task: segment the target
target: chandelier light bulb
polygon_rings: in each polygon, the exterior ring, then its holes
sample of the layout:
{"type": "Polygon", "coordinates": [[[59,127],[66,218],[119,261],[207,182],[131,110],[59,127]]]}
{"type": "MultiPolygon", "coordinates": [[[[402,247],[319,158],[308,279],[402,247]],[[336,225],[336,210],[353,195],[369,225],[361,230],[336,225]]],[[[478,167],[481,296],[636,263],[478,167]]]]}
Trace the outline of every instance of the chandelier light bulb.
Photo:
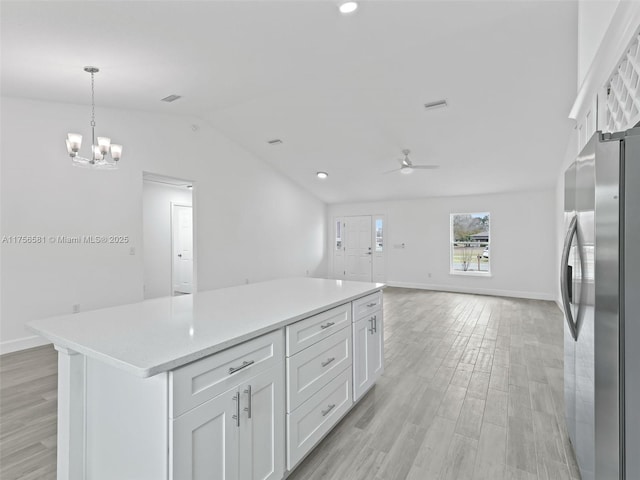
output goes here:
{"type": "Polygon", "coordinates": [[[106,137],[98,137],[97,139],[98,145],[100,152],[103,156],[107,154],[109,151],[111,139],[106,137]]]}
{"type": "Polygon", "coordinates": [[[81,147],[82,138],[82,134],[73,133],[69,133],[68,136],[67,140],[68,144],[68,149],[70,149],[70,152],[77,153],[81,147]]]}
{"type": "Polygon", "coordinates": [[[111,144],[110,149],[112,159],[117,162],[120,158],[122,153],[122,145],[115,144],[111,144]]]}

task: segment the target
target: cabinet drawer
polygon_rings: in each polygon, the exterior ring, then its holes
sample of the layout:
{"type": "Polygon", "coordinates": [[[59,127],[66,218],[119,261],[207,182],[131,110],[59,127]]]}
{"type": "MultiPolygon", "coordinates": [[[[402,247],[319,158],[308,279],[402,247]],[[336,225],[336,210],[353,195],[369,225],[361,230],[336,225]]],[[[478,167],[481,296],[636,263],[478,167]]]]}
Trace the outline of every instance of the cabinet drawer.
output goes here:
{"type": "Polygon", "coordinates": [[[287,412],[291,412],[312,396],[340,372],[352,364],[352,337],[349,323],[346,327],[297,354],[286,359],[287,367],[287,412]]]}
{"type": "Polygon", "coordinates": [[[350,304],[345,304],[305,319],[295,323],[286,327],[286,355],[291,356],[329,336],[338,330],[349,324],[351,320],[351,311],[350,304]]]}
{"type": "Polygon", "coordinates": [[[239,384],[257,373],[279,364],[284,368],[283,361],[283,334],[281,329],[270,333],[194,362],[170,372],[170,416],[175,418],[193,408],[239,384]]]}
{"type": "Polygon", "coordinates": [[[347,368],[311,398],[292,413],[287,415],[287,465],[289,469],[293,468],[340,419],[349,409],[352,404],[351,390],[352,384],[351,369],[347,368]]]}
{"type": "Polygon", "coordinates": [[[353,320],[354,322],[360,319],[369,315],[373,312],[382,308],[383,296],[381,291],[375,293],[359,299],[353,301],[353,320]]]}

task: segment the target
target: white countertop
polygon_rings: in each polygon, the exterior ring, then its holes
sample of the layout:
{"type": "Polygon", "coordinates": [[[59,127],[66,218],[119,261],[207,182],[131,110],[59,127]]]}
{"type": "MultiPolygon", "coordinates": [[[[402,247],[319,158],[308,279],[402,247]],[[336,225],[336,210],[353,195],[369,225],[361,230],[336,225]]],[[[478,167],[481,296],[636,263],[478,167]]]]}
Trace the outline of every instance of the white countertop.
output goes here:
{"type": "Polygon", "coordinates": [[[138,303],[32,321],[27,326],[56,345],[102,361],[142,377],[146,377],[170,370],[285,326],[301,319],[384,288],[384,284],[309,278],[283,279],[202,292],[191,295],[158,298],[138,303]]]}

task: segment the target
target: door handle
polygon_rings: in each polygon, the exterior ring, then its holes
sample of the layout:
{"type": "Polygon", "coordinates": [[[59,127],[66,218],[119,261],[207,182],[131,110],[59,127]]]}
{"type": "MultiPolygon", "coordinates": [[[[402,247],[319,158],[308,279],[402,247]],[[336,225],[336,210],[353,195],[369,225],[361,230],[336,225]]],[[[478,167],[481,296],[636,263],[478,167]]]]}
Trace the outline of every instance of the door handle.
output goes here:
{"type": "Polygon", "coordinates": [[[563,251],[561,259],[561,277],[560,281],[562,301],[564,309],[566,321],[573,339],[577,342],[577,326],[571,310],[572,292],[572,283],[573,270],[569,263],[569,258],[572,242],[577,233],[577,216],[574,216],[570,223],[565,239],[563,247],[563,251]]]}
{"type": "Polygon", "coordinates": [[[236,426],[240,428],[240,393],[239,391],[235,393],[237,394],[233,397],[233,399],[236,403],[236,414],[231,417],[236,421],[236,426]]]}
{"type": "Polygon", "coordinates": [[[250,384],[245,391],[243,392],[248,394],[248,404],[246,408],[244,410],[249,413],[248,414],[248,418],[251,419],[252,415],[252,388],[250,384]]]}
{"type": "Polygon", "coordinates": [[[182,257],[182,254],[180,254],[176,255],[180,258],[182,257]]]}

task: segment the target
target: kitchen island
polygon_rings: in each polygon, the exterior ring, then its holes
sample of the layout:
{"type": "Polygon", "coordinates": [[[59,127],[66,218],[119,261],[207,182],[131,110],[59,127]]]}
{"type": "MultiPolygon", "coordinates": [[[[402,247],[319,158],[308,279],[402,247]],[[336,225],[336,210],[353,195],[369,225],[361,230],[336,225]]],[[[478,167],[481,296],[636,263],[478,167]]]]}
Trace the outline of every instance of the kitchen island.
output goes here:
{"type": "Polygon", "coordinates": [[[53,342],[58,352],[58,479],[154,479],[182,480],[191,478],[254,479],[280,480],[299,463],[353,405],[373,385],[383,370],[382,284],[307,278],[284,279],[209,291],[184,296],[159,298],[134,304],[29,322],[29,328],[53,342]]]}

